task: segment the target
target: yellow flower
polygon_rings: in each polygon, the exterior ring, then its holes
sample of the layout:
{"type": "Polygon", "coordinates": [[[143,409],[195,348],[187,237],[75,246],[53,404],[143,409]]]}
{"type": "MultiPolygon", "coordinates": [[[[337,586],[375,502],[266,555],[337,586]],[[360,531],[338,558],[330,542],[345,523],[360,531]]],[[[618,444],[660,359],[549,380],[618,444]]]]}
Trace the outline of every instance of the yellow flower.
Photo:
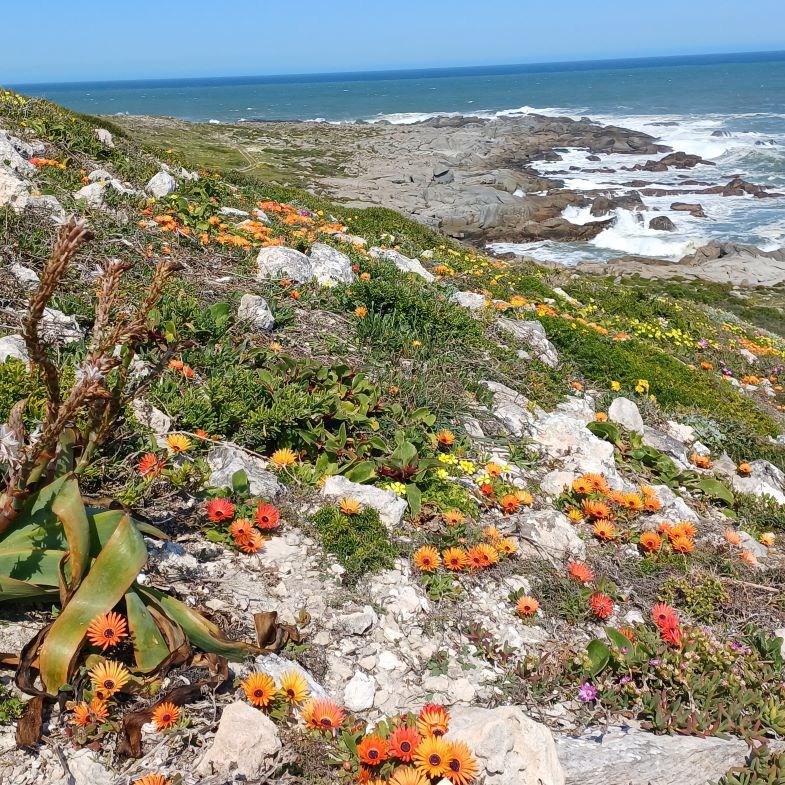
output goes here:
{"type": "Polygon", "coordinates": [[[759,541],[765,546],[769,548],[773,547],[775,543],[775,534],[772,532],[764,532],[759,537],[759,541]]]}
{"type": "Polygon", "coordinates": [[[611,381],[610,385],[612,390],[614,391],[618,391],[622,388],[620,382],[616,381],[611,381]]]}
{"type": "Polygon", "coordinates": [[[275,451],[270,458],[270,461],[277,467],[285,467],[294,464],[296,460],[296,456],[294,452],[286,447],[275,451]]]}
{"type": "Polygon", "coordinates": [[[459,461],[459,466],[464,473],[469,474],[473,474],[476,470],[476,465],[472,461],[466,460],[459,461]]]}
{"type": "Polygon", "coordinates": [[[361,509],[361,505],[358,500],[350,497],[345,497],[340,500],[340,512],[347,515],[355,515],[359,513],[361,509]]]}
{"type": "Polygon", "coordinates": [[[174,453],[178,454],[183,453],[191,449],[192,444],[189,438],[181,434],[172,434],[167,437],[167,444],[169,449],[174,453]]]}

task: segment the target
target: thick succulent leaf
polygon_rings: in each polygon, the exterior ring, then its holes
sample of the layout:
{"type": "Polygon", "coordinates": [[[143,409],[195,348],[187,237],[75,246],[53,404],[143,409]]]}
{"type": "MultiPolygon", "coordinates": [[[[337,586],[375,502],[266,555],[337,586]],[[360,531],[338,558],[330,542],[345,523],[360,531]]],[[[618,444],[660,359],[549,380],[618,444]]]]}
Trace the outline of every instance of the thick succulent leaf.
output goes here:
{"type": "MultiPolygon", "coordinates": [[[[107,510],[89,515],[89,519],[91,531],[91,538],[93,546],[93,555],[97,555],[101,548],[106,544],[125,515],[124,510],[107,510]]],[[[136,528],[143,534],[160,539],[168,539],[165,533],[150,524],[134,521],[136,528]]]]}
{"type": "Polygon", "coordinates": [[[47,691],[52,695],[69,682],[72,665],[83,641],[87,627],[94,618],[111,610],[123,597],[133,583],[147,558],[147,553],[143,538],[130,518],[125,515],[101,551],[77,590],[53,624],[40,651],[40,666],[41,678],[47,691]]]}
{"type": "Polygon", "coordinates": [[[145,605],[142,599],[135,591],[131,590],[125,594],[125,602],[130,634],[133,642],[136,665],[139,670],[146,673],[153,671],[169,654],[169,649],[155,619],[145,605]]]}
{"type": "MultiPolygon", "coordinates": [[[[59,584],[59,564],[64,555],[64,551],[52,550],[32,549],[28,547],[15,547],[9,548],[2,545],[0,549],[0,576],[37,585],[57,588],[59,584]]],[[[8,598],[0,594],[0,602],[8,598]]]]}
{"type": "Polygon", "coordinates": [[[90,557],[90,528],[78,484],[75,478],[71,475],[65,481],[52,503],[52,510],[62,524],[68,544],[69,557],[68,562],[71,574],[69,586],[72,591],[77,588],[87,568],[90,557]]]}
{"type": "Polygon", "coordinates": [[[3,546],[20,545],[32,543],[39,548],[67,550],[68,545],[64,530],[56,515],[52,511],[52,504],[67,478],[60,477],[29,498],[23,509],[15,521],[0,538],[0,542],[3,546]]]}
{"type": "Polygon", "coordinates": [[[219,654],[231,660],[238,661],[242,660],[250,654],[257,654],[262,650],[257,646],[246,642],[228,640],[219,628],[194,609],[177,600],[150,587],[138,587],[138,591],[146,598],[154,601],[170,619],[181,627],[191,644],[202,651],[219,654]]]}
{"type": "Polygon", "coordinates": [[[59,593],[57,588],[50,588],[40,587],[26,581],[17,580],[4,575],[0,574],[0,602],[9,601],[32,601],[45,600],[49,598],[56,597],[59,593]]]}

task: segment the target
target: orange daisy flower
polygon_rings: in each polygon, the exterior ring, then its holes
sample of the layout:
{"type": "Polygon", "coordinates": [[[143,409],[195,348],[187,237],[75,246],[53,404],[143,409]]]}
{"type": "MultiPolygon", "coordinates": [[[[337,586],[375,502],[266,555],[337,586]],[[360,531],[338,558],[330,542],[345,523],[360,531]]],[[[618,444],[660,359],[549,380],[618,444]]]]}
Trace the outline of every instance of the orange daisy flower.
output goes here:
{"type": "Polygon", "coordinates": [[[303,709],[302,716],[307,726],[318,730],[336,732],[343,724],[346,717],[346,713],[343,708],[331,701],[326,699],[316,699],[308,702],[303,709]]]}
{"type": "Polygon", "coordinates": [[[206,505],[205,509],[208,519],[213,522],[224,522],[232,519],[235,513],[234,505],[227,499],[223,498],[216,498],[210,500],[206,505]]]}
{"type": "Polygon", "coordinates": [[[582,503],[582,511],[586,517],[594,519],[609,519],[611,515],[611,510],[608,505],[601,501],[586,499],[582,503]]]}
{"type": "Polygon", "coordinates": [[[248,542],[254,529],[253,524],[249,519],[243,518],[238,518],[230,525],[229,529],[230,533],[238,545],[243,544],[248,542]]]}
{"type": "Polygon", "coordinates": [[[388,785],[430,785],[430,780],[426,778],[424,774],[419,769],[405,766],[399,766],[393,773],[388,785]]]}
{"type": "Polygon", "coordinates": [[[495,542],[495,547],[499,553],[508,556],[515,554],[518,549],[517,542],[512,538],[504,538],[495,542]]]}
{"type": "Polygon", "coordinates": [[[479,772],[479,768],[467,745],[461,741],[456,741],[449,744],[449,752],[447,762],[447,769],[444,776],[454,785],[467,785],[475,779],[479,772]]]}
{"type": "Polygon", "coordinates": [[[579,523],[583,518],[581,511],[576,508],[570,508],[567,514],[568,519],[573,523],[579,523]]]}
{"type": "Polygon", "coordinates": [[[612,504],[619,506],[623,506],[625,494],[621,491],[614,489],[610,489],[606,494],[608,501],[612,504]]]}
{"type": "Polygon", "coordinates": [[[592,491],[592,487],[590,482],[583,476],[574,479],[572,483],[572,488],[574,492],[580,495],[587,495],[592,491]]]}
{"type": "Polygon", "coordinates": [[[145,477],[149,477],[158,474],[164,466],[163,462],[159,460],[158,456],[153,453],[146,453],[140,460],[137,469],[139,474],[145,477]]]}
{"type": "Polygon", "coordinates": [[[405,725],[400,725],[389,735],[389,751],[391,756],[405,762],[411,761],[421,740],[420,736],[416,729],[405,725]]]}
{"type": "Polygon", "coordinates": [[[502,466],[494,462],[490,462],[485,466],[485,470],[488,475],[493,478],[497,478],[502,475],[503,470],[502,466]]]}
{"type": "Polygon", "coordinates": [[[515,494],[507,494],[501,498],[500,505],[505,512],[509,514],[515,513],[522,504],[515,494]]]}
{"type": "Polygon", "coordinates": [[[166,780],[165,776],[161,774],[149,774],[139,779],[134,781],[132,785],[170,785],[170,781],[166,780]]]}
{"type": "Polygon", "coordinates": [[[608,414],[605,412],[597,412],[595,415],[595,421],[600,422],[606,422],[608,419],[608,414]]]}
{"type": "Polygon", "coordinates": [[[436,439],[439,444],[446,446],[451,446],[455,441],[455,436],[449,429],[445,429],[436,434],[436,439]]]}
{"type": "Polygon", "coordinates": [[[748,550],[744,550],[739,557],[747,566],[754,567],[758,567],[758,560],[754,553],[748,550]]]}
{"type": "Polygon", "coordinates": [[[609,487],[605,478],[602,474],[594,473],[587,473],[583,475],[583,479],[588,482],[592,490],[601,493],[607,493],[609,487]]]}
{"type": "Polygon", "coordinates": [[[102,661],[93,667],[89,672],[90,677],[96,694],[102,701],[119,691],[130,680],[130,675],[126,668],[121,664],[113,661],[102,661]]]}
{"type": "Polygon", "coordinates": [[[642,534],[640,538],[640,544],[643,549],[648,552],[651,553],[659,550],[662,544],[661,537],[656,532],[648,531],[642,534]]]}
{"type": "Polygon", "coordinates": [[[661,503],[655,496],[646,495],[644,498],[644,507],[646,511],[651,512],[656,512],[661,509],[661,503]]]}
{"type": "Polygon", "coordinates": [[[746,462],[740,462],[737,467],[737,471],[740,475],[745,476],[749,476],[752,472],[752,468],[750,464],[746,462]]]}
{"type": "Polygon", "coordinates": [[[616,535],[616,529],[611,521],[603,519],[599,519],[594,522],[593,529],[594,535],[599,539],[605,541],[609,541],[614,539],[616,535]]]}
{"type": "Polygon", "coordinates": [[[349,497],[345,497],[340,500],[339,505],[340,512],[346,515],[357,515],[361,510],[361,503],[356,499],[349,497]]]}
{"type": "Polygon", "coordinates": [[[294,704],[302,703],[308,697],[309,693],[307,682],[304,676],[298,670],[293,670],[287,672],[282,675],[279,690],[287,702],[294,704]]]}
{"type": "Polygon", "coordinates": [[[484,528],[482,533],[485,538],[492,541],[501,539],[501,533],[497,527],[491,525],[484,528]]]}
{"type": "Polygon", "coordinates": [[[658,603],[652,606],[651,613],[652,620],[658,627],[669,626],[674,624],[678,624],[678,614],[676,610],[665,603],[658,603]]]}
{"type": "Polygon", "coordinates": [[[586,565],[580,562],[573,562],[568,565],[568,571],[569,577],[578,582],[586,584],[591,583],[595,578],[593,571],[586,565]]]}
{"type": "Polygon", "coordinates": [[[594,615],[601,619],[607,619],[612,613],[614,608],[614,604],[612,599],[606,595],[600,592],[595,592],[590,599],[590,608],[594,615]]]}
{"type": "Polygon", "coordinates": [[[93,720],[89,705],[83,701],[73,708],[73,715],[71,722],[78,727],[85,727],[91,724],[93,720]]]}
{"type": "Polygon", "coordinates": [[[483,556],[479,550],[478,546],[474,546],[469,548],[466,554],[468,567],[473,570],[476,569],[482,569],[484,565],[483,556]]]}
{"type": "Polygon", "coordinates": [[[644,499],[639,494],[633,493],[624,493],[622,505],[625,509],[632,511],[640,511],[644,509],[644,499]]]}
{"type": "Polygon", "coordinates": [[[669,535],[670,538],[682,536],[690,538],[694,537],[698,531],[696,527],[692,522],[686,521],[681,521],[670,530],[669,535]]]}
{"type": "Polygon", "coordinates": [[[690,537],[683,535],[679,535],[671,537],[671,547],[676,552],[684,554],[690,554],[694,549],[694,542],[690,537]]]}
{"type": "Polygon", "coordinates": [[[691,462],[698,468],[707,469],[711,467],[711,460],[709,456],[704,455],[700,455],[696,453],[692,453],[690,457],[691,462]]]}
{"type": "Polygon", "coordinates": [[[459,510],[453,509],[443,513],[442,518],[447,525],[451,527],[457,526],[464,521],[464,516],[459,510]]]}
{"type": "Polygon", "coordinates": [[[420,712],[416,724],[417,729],[422,737],[437,736],[442,736],[447,733],[449,725],[450,715],[444,707],[438,704],[429,703],[425,705],[420,712]]]}
{"type": "Polygon", "coordinates": [[[531,506],[533,503],[533,497],[531,493],[526,490],[520,489],[516,491],[515,490],[514,494],[522,506],[531,506]]]}
{"type": "Polygon", "coordinates": [[[178,722],[181,716],[181,708],[170,702],[164,702],[154,709],[152,715],[152,721],[157,730],[164,730],[170,728],[178,722]]]}
{"type": "Polygon", "coordinates": [[[539,602],[533,597],[526,595],[519,597],[516,603],[516,609],[518,614],[522,617],[529,617],[534,615],[537,611],[539,607],[539,602]]]}
{"type": "Polygon", "coordinates": [[[210,438],[209,432],[205,430],[200,428],[194,430],[194,435],[198,438],[204,440],[210,438]]]}
{"type": "Polygon", "coordinates": [[[725,531],[724,537],[727,542],[732,545],[739,545],[741,542],[741,536],[735,531],[730,529],[725,531]]]}
{"type": "Polygon", "coordinates": [[[498,563],[499,559],[499,552],[493,545],[486,543],[481,543],[475,547],[482,563],[483,568],[492,566],[498,563]]]}
{"type": "Polygon", "coordinates": [[[388,744],[386,740],[375,734],[365,737],[357,746],[357,750],[361,761],[366,764],[372,766],[378,765],[387,759],[388,755],[388,744]]]}
{"type": "Polygon", "coordinates": [[[292,450],[285,448],[276,450],[271,456],[270,460],[276,468],[280,468],[292,465],[296,462],[296,455],[292,450]]]}
{"type": "Polygon", "coordinates": [[[364,306],[359,306],[354,309],[354,314],[359,318],[365,318],[367,315],[367,308],[364,306]]]}
{"type": "Polygon", "coordinates": [[[263,530],[270,530],[279,527],[280,513],[276,507],[270,504],[263,504],[259,502],[255,511],[254,516],[258,527],[263,530]]]}
{"type": "Polygon", "coordinates": [[[433,572],[441,565],[441,560],[438,551],[433,546],[423,546],[416,551],[412,559],[419,570],[428,573],[433,572]]]}
{"type": "Polygon", "coordinates": [[[265,540],[257,530],[252,529],[245,541],[237,542],[239,549],[245,553],[251,554],[256,553],[263,548],[265,540]]]}
{"type": "Polygon", "coordinates": [[[87,628],[87,637],[92,645],[102,649],[103,651],[116,645],[124,638],[128,637],[127,624],[125,619],[120,614],[113,612],[102,615],[93,620],[87,628]]]}
{"type": "Polygon", "coordinates": [[[258,708],[265,708],[272,702],[275,696],[276,692],[275,684],[272,678],[266,673],[254,673],[241,682],[241,686],[246,696],[251,704],[258,708]]]}
{"type": "Polygon", "coordinates": [[[669,537],[671,532],[673,528],[673,525],[667,522],[661,522],[658,526],[658,532],[661,534],[669,537]]]}
{"type": "Polygon", "coordinates": [[[446,741],[438,736],[428,736],[422,740],[415,754],[414,759],[418,769],[427,777],[435,779],[446,776],[448,769],[448,763],[451,752],[451,747],[446,741]]]}
{"type": "Polygon", "coordinates": [[[465,568],[468,562],[466,553],[462,548],[453,547],[445,550],[442,555],[442,560],[446,569],[452,571],[459,571],[465,568]]]}

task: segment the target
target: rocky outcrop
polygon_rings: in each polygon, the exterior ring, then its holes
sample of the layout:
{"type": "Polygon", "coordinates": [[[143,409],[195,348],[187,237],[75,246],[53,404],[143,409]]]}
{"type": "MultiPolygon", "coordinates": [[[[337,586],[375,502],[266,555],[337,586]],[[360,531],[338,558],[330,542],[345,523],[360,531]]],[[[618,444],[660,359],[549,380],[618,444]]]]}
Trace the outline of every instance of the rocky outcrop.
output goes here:
{"type": "Polygon", "coordinates": [[[688,212],[694,217],[698,217],[702,218],[706,217],[703,207],[699,204],[693,203],[675,202],[670,205],[670,210],[681,212],[688,212]]]}
{"type": "Polygon", "coordinates": [[[281,280],[285,279],[294,281],[298,283],[305,283],[313,279],[313,270],[310,259],[304,254],[294,249],[281,246],[273,246],[260,249],[257,258],[257,278],[261,280],[270,279],[281,280]]]}
{"type": "Polygon", "coordinates": [[[341,475],[328,478],[322,488],[322,495],[336,499],[347,497],[354,498],[362,504],[379,511],[380,520],[390,529],[399,526],[408,503],[393,491],[383,489],[370,485],[364,485],[352,482],[341,475]]]}
{"type": "Polygon", "coordinates": [[[212,486],[217,488],[232,487],[232,478],[239,471],[243,471],[247,477],[251,494],[269,500],[273,500],[287,493],[286,488],[280,482],[274,473],[267,469],[267,464],[259,458],[231,445],[225,444],[212,448],[207,456],[207,462],[211,470],[209,481],[212,486]]]}
{"type": "Polygon", "coordinates": [[[378,247],[374,247],[369,250],[369,255],[374,258],[380,258],[391,262],[402,272],[415,274],[422,278],[428,282],[434,282],[435,276],[431,273],[418,261],[410,258],[393,249],[383,249],[378,247]]]}
{"type": "Polygon", "coordinates": [[[504,318],[499,318],[499,324],[502,329],[512,334],[530,348],[536,357],[542,362],[552,368],[556,368],[559,363],[558,351],[548,339],[544,328],[538,320],[516,320],[504,318]]]}
{"type": "Polygon", "coordinates": [[[352,283],[354,279],[354,274],[352,270],[352,261],[347,255],[323,243],[313,243],[308,254],[314,275],[318,283],[322,285],[331,285],[343,283],[348,284],[352,283]]]}
{"type": "Polygon", "coordinates": [[[649,221],[649,229],[660,231],[675,231],[676,228],[672,220],[666,216],[656,216],[649,221]]]}
{"type": "Polygon", "coordinates": [[[171,194],[177,190],[177,182],[172,175],[164,171],[160,171],[149,180],[145,188],[150,195],[156,198],[162,198],[171,194]]]}
{"type": "Polygon", "coordinates": [[[624,397],[617,397],[611,404],[608,410],[608,416],[611,421],[620,425],[629,431],[636,432],[642,434],[644,429],[644,423],[638,408],[634,402],[624,397]]]}

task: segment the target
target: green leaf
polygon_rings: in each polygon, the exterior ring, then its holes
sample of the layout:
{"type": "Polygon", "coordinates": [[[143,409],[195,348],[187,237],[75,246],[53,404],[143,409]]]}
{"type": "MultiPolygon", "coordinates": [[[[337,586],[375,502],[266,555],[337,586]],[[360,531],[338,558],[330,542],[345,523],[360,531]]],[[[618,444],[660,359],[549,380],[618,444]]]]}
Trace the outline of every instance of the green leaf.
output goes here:
{"type": "Polygon", "coordinates": [[[364,483],[366,482],[375,476],[375,466],[373,462],[365,461],[354,465],[350,470],[345,473],[346,478],[355,483],[364,483]]]}
{"type": "Polygon", "coordinates": [[[250,489],[248,475],[244,469],[239,469],[232,474],[231,483],[232,491],[237,494],[244,496],[250,495],[250,489]]]}
{"type": "Polygon", "coordinates": [[[0,597],[2,602],[11,601],[35,601],[44,600],[48,598],[57,598],[59,595],[59,588],[45,589],[26,581],[16,580],[0,573],[0,597]]]}
{"type": "Polygon", "coordinates": [[[143,538],[129,516],[125,515],[106,544],[100,552],[87,575],[53,624],[41,648],[39,659],[41,678],[46,689],[51,694],[55,694],[62,686],[70,681],[71,669],[81,646],[87,627],[94,618],[111,610],[122,598],[132,584],[147,559],[147,552],[143,538]]]}
{"type": "Polygon", "coordinates": [[[698,489],[711,498],[718,499],[724,502],[729,506],[733,506],[735,501],[733,494],[726,485],[712,478],[704,477],[697,484],[698,489]]]}
{"type": "Polygon", "coordinates": [[[607,441],[617,445],[621,443],[621,432],[619,428],[612,423],[606,422],[598,422],[594,421],[589,423],[586,427],[596,436],[607,441]]]}
{"type": "Polygon", "coordinates": [[[602,641],[595,639],[590,642],[587,648],[587,653],[590,660],[590,665],[587,671],[588,675],[595,676],[601,672],[608,664],[610,657],[610,651],[607,645],[602,641]]]}
{"type": "Polygon", "coordinates": [[[155,620],[141,598],[135,591],[131,590],[125,594],[125,601],[129,630],[133,644],[136,663],[139,670],[146,673],[154,670],[169,654],[169,649],[155,620]]]}
{"type": "Polygon", "coordinates": [[[416,484],[408,484],[406,488],[406,496],[412,515],[416,515],[420,511],[422,504],[422,494],[416,484]]]}
{"type": "Polygon", "coordinates": [[[69,476],[64,483],[52,503],[52,510],[62,524],[68,544],[68,562],[71,574],[70,587],[72,591],[77,588],[87,568],[90,557],[90,529],[87,516],[78,483],[73,476],[69,476]]]}
{"type": "Polygon", "coordinates": [[[610,627],[606,627],[605,630],[607,636],[614,646],[621,650],[624,649],[630,650],[633,645],[628,638],[627,638],[620,632],[614,628],[610,627]]]}

